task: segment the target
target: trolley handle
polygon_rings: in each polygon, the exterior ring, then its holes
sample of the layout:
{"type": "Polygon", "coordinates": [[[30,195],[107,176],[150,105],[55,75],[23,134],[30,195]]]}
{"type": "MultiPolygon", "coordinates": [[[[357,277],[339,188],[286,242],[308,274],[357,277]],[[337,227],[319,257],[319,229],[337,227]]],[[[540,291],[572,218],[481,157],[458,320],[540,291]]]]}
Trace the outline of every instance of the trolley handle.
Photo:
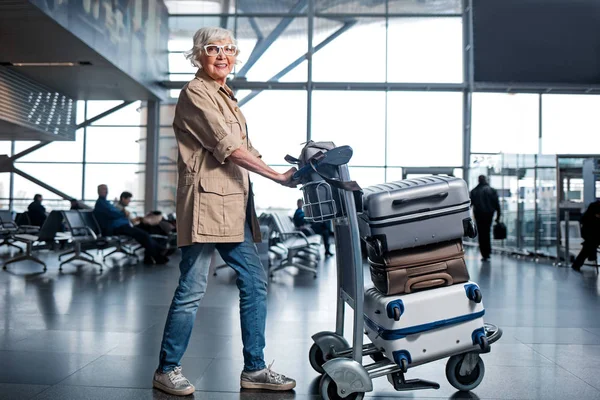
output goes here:
{"type": "Polygon", "coordinates": [[[317,168],[321,165],[328,165],[339,166],[348,163],[353,154],[353,149],[349,146],[346,145],[333,148],[325,152],[319,151],[308,160],[307,164],[294,173],[292,177],[293,180],[298,180],[311,171],[317,171],[317,168]]]}
{"type": "Polygon", "coordinates": [[[408,203],[417,202],[425,200],[441,200],[446,198],[450,194],[447,192],[440,192],[442,193],[437,193],[432,195],[428,195],[419,197],[402,199],[397,199],[392,201],[392,206],[399,206],[404,205],[408,203]]]}

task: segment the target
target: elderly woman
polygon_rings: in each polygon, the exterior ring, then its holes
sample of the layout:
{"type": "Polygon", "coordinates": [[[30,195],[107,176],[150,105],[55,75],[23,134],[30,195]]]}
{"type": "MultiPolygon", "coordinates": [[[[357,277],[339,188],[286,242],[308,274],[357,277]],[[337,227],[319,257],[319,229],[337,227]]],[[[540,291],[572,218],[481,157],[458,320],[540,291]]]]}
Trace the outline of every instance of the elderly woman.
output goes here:
{"type": "Polygon", "coordinates": [[[174,395],[187,395],[194,392],[194,386],[183,376],[180,362],[188,344],[199,304],[206,290],[209,267],[213,251],[218,250],[224,261],[236,271],[240,298],[240,309],[244,364],[240,382],[241,388],[279,390],[291,390],[296,386],[295,381],[275,372],[265,365],[263,354],[267,308],[267,286],[266,275],[253,242],[260,242],[260,230],[254,207],[248,171],[254,172],[283,185],[290,186],[294,168],[283,174],[276,172],[264,163],[248,138],[245,119],[230,88],[226,84],[226,79],[234,67],[238,50],[231,32],[220,28],[202,28],[195,33],[193,48],[187,56],[199,69],[194,79],[184,86],[178,99],[173,125],[178,145],[178,168],[177,217],[178,245],[182,251],[179,282],[169,310],[161,346],[158,368],[154,375],[153,387],[174,395]]]}

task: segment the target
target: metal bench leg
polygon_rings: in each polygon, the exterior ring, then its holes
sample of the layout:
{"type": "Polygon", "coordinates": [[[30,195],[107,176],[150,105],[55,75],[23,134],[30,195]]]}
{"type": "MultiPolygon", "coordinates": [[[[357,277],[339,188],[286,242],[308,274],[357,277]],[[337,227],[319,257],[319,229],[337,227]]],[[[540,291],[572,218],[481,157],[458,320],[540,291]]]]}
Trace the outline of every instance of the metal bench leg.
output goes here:
{"type": "Polygon", "coordinates": [[[36,257],[32,255],[32,243],[29,242],[25,244],[27,245],[26,249],[26,254],[22,255],[23,256],[18,256],[5,262],[3,266],[4,271],[5,270],[7,269],[7,265],[10,264],[21,261],[29,260],[40,264],[44,267],[43,268],[44,273],[47,269],[46,265],[43,261],[36,257]]]}
{"type": "Polygon", "coordinates": [[[228,267],[228,265],[226,264],[222,264],[224,265],[220,265],[216,266],[214,272],[213,271],[213,276],[217,276],[217,274],[218,270],[223,269],[228,267]]]}
{"type": "Polygon", "coordinates": [[[73,254],[77,251],[74,250],[70,250],[70,251],[63,253],[58,256],[58,260],[61,261],[63,257],[68,255],[73,254]]]}
{"type": "Polygon", "coordinates": [[[19,250],[20,253],[24,252],[23,251],[23,249],[15,244],[14,243],[14,239],[12,242],[10,238],[5,238],[1,244],[0,242],[0,247],[5,245],[11,247],[13,247],[19,250]]]}
{"type": "Polygon", "coordinates": [[[59,271],[62,271],[62,267],[63,265],[71,262],[77,260],[83,261],[98,266],[101,273],[103,270],[103,265],[92,259],[87,259],[89,258],[79,255],[74,255],[74,256],[62,262],[59,266],[59,271]]]}
{"type": "Polygon", "coordinates": [[[89,253],[90,252],[85,251],[81,251],[81,254],[85,254],[86,255],[92,259],[94,259],[94,256],[89,253]]]}

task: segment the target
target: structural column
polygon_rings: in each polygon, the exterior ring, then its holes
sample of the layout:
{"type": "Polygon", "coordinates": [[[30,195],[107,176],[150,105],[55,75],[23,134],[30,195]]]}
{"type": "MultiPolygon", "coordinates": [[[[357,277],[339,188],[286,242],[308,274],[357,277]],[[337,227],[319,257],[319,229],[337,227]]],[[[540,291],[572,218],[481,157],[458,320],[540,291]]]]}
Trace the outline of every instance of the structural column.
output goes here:
{"type": "Polygon", "coordinates": [[[474,86],[474,70],[473,35],[472,26],[473,22],[472,9],[472,0],[463,0],[463,80],[465,85],[465,89],[463,93],[463,178],[469,183],[469,175],[471,148],[471,126],[472,104],[472,94],[474,86]]]}
{"type": "Polygon", "coordinates": [[[160,114],[160,101],[147,101],[147,108],[146,153],[145,184],[145,211],[149,212],[156,209],[157,204],[158,166],[158,148],[159,144],[160,114]]]}

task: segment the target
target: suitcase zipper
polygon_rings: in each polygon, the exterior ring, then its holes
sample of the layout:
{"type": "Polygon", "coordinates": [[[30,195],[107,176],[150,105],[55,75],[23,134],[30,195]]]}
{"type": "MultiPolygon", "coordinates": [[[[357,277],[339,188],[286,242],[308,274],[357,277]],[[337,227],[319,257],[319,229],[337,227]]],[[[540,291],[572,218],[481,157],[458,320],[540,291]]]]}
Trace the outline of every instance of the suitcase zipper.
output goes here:
{"type": "Polygon", "coordinates": [[[464,315],[448,319],[436,321],[420,325],[393,330],[389,330],[382,327],[370,319],[368,316],[364,315],[364,320],[367,327],[378,334],[378,336],[385,340],[391,341],[405,338],[407,336],[426,332],[440,328],[458,324],[474,320],[483,317],[485,313],[485,309],[476,313],[464,315]]]}
{"type": "Polygon", "coordinates": [[[449,209],[453,208],[467,205],[469,210],[470,204],[470,200],[466,201],[455,205],[451,207],[445,207],[447,206],[429,208],[425,209],[417,210],[413,212],[408,212],[389,215],[369,218],[368,217],[369,221],[381,221],[393,218],[399,218],[427,212],[434,212],[440,210],[449,209]]]}

